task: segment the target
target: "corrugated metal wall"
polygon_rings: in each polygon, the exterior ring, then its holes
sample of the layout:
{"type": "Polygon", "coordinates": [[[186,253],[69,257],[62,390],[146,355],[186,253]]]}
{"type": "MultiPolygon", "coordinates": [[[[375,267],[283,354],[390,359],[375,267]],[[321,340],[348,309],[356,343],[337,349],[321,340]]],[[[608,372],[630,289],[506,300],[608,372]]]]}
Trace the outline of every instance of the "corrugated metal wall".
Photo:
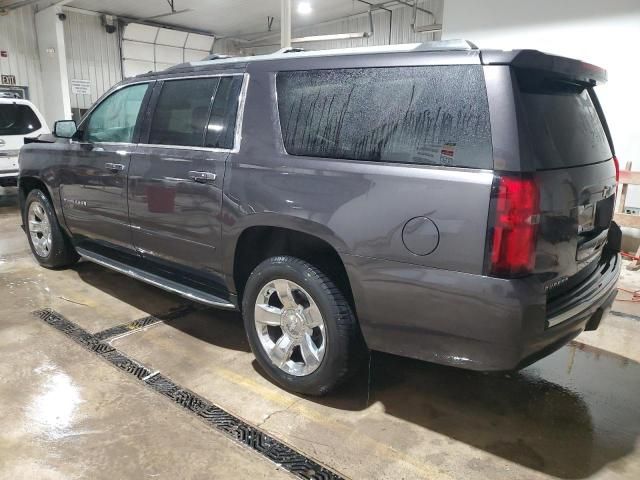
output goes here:
{"type": "MultiPolygon", "coordinates": [[[[293,45],[309,50],[341,48],[422,42],[440,39],[440,32],[432,33],[414,33],[411,27],[413,20],[413,8],[404,6],[389,7],[390,12],[382,10],[373,11],[374,34],[367,38],[301,43],[293,45]]],[[[354,16],[309,27],[295,29],[293,36],[297,37],[370,31],[368,14],[360,14],[354,16]]],[[[418,12],[417,25],[436,23],[441,23],[443,7],[443,0],[428,0],[420,2],[420,6],[433,12],[437,20],[425,13],[418,12]]],[[[258,43],[262,46],[244,49],[246,54],[262,54],[272,52],[280,48],[279,34],[258,43]]],[[[217,51],[214,43],[214,51],[217,51]]]]}
{"type": "Polygon", "coordinates": [[[107,90],[122,79],[121,58],[119,40],[120,33],[118,30],[110,35],[105,30],[98,15],[84,14],[68,10],[64,10],[67,18],[64,24],[65,42],[68,75],[72,109],[87,109],[107,90]],[[89,81],[90,94],[73,94],[71,84],[74,79],[89,81]]]}
{"type": "Polygon", "coordinates": [[[29,99],[38,107],[43,96],[40,72],[40,65],[35,27],[35,13],[33,7],[24,7],[11,11],[8,15],[0,16],[0,50],[8,52],[6,58],[0,57],[0,73],[6,75],[15,75],[17,85],[28,87],[29,99]]]}

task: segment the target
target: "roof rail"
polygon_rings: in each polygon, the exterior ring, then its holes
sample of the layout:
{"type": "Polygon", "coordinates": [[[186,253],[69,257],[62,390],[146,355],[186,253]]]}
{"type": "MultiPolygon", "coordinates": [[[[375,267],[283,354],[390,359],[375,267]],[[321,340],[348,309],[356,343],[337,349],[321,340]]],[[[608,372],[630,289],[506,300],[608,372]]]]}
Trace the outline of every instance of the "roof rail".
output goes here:
{"type": "Polygon", "coordinates": [[[283,48],[275,52],[274,51],[274,55],[278,54],[295,53],[307,51],[303,48],[299,47],[289,47],[287,48],[283,48]]]}
{"type": "Polygon", "coordinates": [[[231,55],[213,53],[208,55],[201,60],[202,61],[214,60],[231,58],[231,55]]]}
{"type": "Polygon", "coordinates": [[[291,57],[319,57],[332,56],[365,54],[386,53],[444,51],[467,51],[478,50],[477,46],[469,41],[461,40],[444,40],[431,42],[407,44],[397,44],[377,46],[353,47],[337,49],[319,50],[314,50],[308,51],[296,48],[290,48],[282,49],[272,53],[243,57],[228,57],[220,56],[214,59],[190,62],[190,66],[197,66],[209,64],[219,64],[249,62],[291,57]]]}
{"type": "Polygon", "coordinates": [[[477,50],[478,48],[475,44],[467,40],[461,39],[453,39],[449,40],[442,40],[425,42],[420,44],[414,51],[429,51],[452,50],[477,50]]]}

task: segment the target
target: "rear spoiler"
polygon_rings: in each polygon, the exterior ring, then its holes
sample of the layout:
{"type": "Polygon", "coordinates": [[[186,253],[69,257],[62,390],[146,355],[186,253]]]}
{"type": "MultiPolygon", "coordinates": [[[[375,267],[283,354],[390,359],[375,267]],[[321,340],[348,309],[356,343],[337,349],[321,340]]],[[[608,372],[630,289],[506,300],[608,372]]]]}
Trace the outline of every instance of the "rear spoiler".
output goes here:
{"type": "Polygon", "coordinates": [[[607,82],[607,71],[600,67],[574,59],[547,54],[536,50],[514,50],[510,51],[492,50],[481,50],[480,54],[482,64],[487,65],[510,65],[516,68],[530,69],[548,72],[553,76],[588,85],[593,85],[607,82]]]}

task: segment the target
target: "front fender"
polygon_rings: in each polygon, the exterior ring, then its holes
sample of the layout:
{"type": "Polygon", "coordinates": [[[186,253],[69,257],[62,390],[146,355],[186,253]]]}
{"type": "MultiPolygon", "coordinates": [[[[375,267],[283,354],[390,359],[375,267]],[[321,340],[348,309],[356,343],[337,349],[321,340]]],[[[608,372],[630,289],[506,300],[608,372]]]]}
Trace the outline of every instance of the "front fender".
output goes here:
{"type": "Polygon", "coordinates": [[[58,159],[60,156],[56,154],[61,150],[65,148],[65,145],[58,143],[30,143],[21,148],[19,158],[19,166],[18,187],[20,192],[19,199],[21,212],[23,210],[25,199],[26,201],[25,187],[31,181],[36,181],[44,185],[51,201],[59,222],[63,229],[69,234],[64,218],[60,193],[60,181],[58,159]]]}

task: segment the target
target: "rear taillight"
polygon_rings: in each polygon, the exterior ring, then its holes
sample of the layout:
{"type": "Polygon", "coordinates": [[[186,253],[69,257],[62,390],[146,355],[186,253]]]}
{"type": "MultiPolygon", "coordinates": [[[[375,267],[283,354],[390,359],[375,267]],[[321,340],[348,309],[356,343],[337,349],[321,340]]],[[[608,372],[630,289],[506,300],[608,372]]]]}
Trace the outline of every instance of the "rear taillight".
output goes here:
{"type": "Polygon", "coordinates": [[[523,178],[519,176],[503,176],[495,178],[493,194],[495,209],[495,219],[493,224],[490,257],[490,274],[503,277],[513,277],[525,275],[532,272],[535,262],[535,254],[537,231],[539,220],[539,190],[534,180],[530,178],[523,178]]]}

